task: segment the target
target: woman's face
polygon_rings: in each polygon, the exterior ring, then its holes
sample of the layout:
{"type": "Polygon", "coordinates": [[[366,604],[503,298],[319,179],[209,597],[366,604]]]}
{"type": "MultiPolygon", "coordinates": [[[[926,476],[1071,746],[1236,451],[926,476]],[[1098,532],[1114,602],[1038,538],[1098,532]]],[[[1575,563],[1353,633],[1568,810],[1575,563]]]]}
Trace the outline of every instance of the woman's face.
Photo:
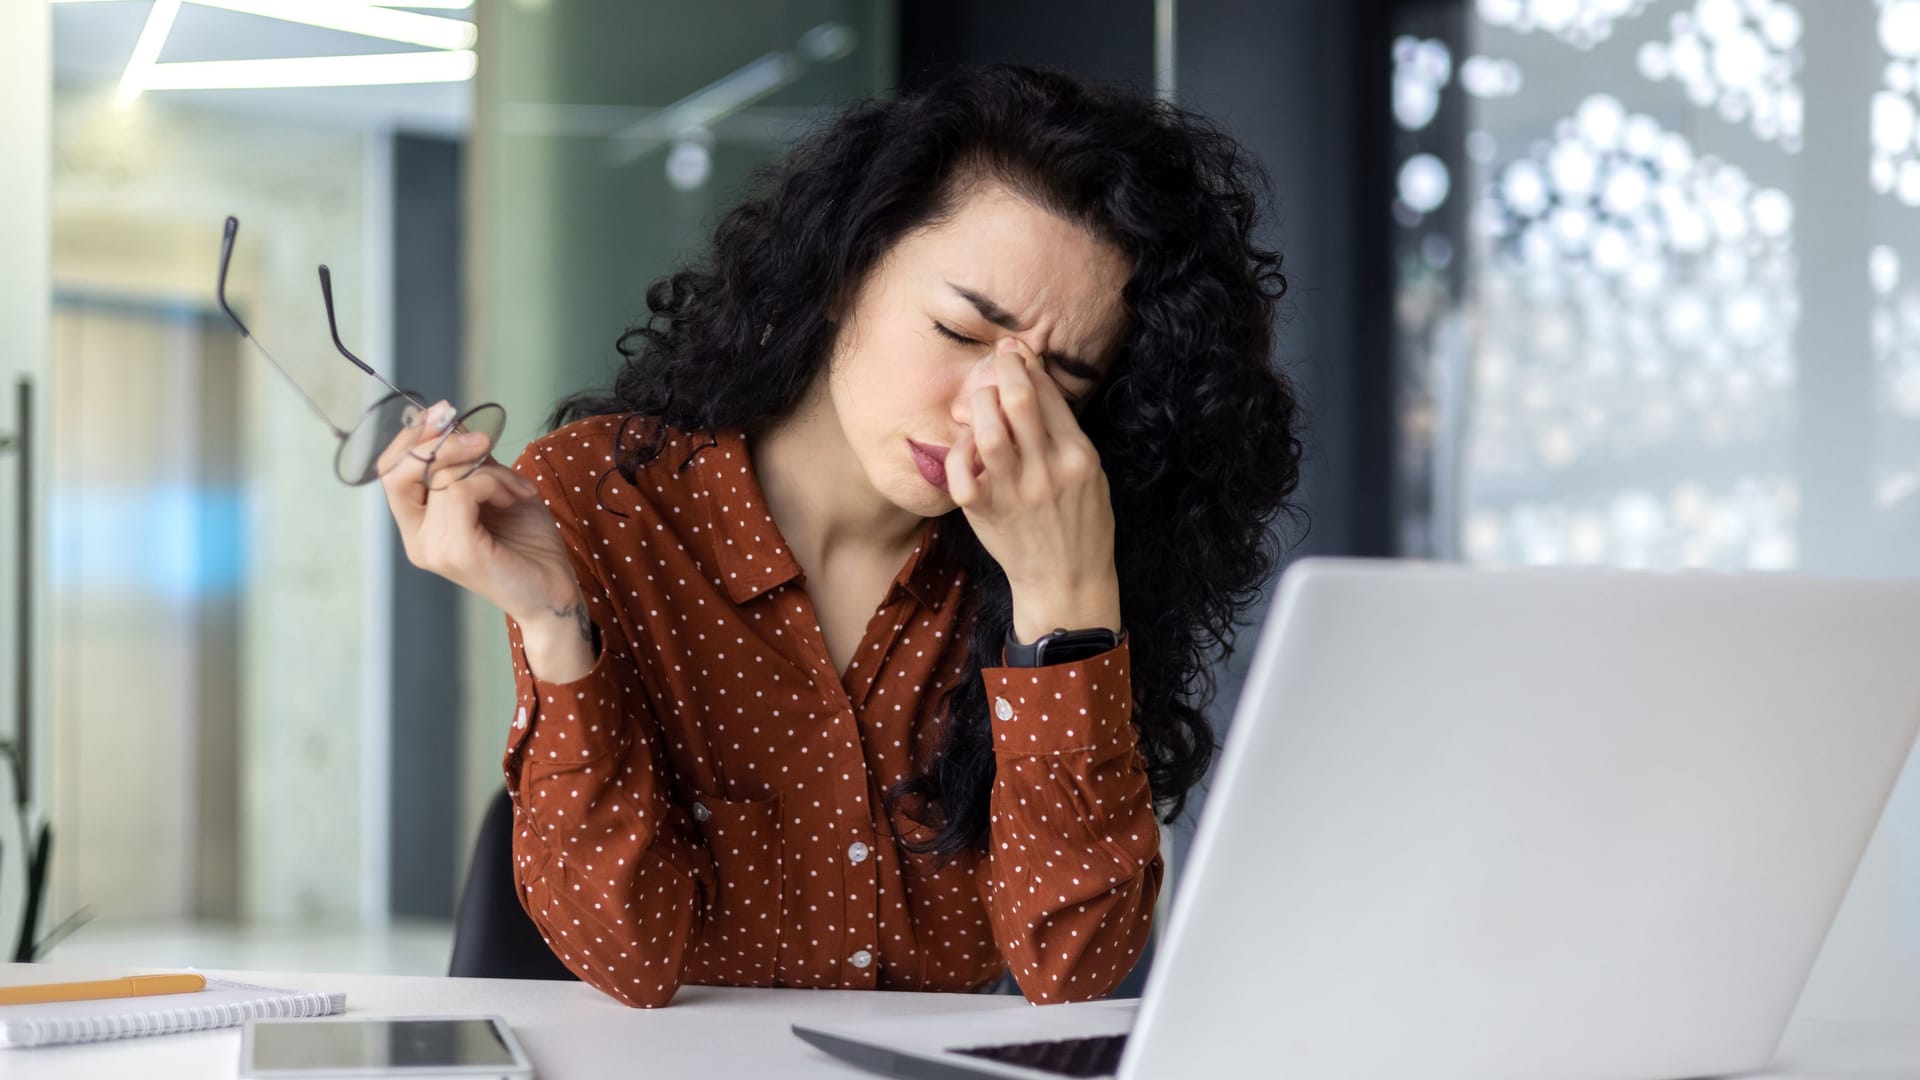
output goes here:
{"type": "Polygon", "coordinates": [[[1015,337],[1043,361],[1044,375],[1060,388],[1077,413],[1105,375],[1127,327],[1121,293],[1132,267],[1125,254],[1109,243],[995,184],[982,184],[945,223],[905,236],[870,273],[841,326],[829,374],[830,399],[843,432],[872,487],[892,503],[923,517],[941,516],[956,507],[948,492],[925,476],[910,441],[939,457],[971,426],[974,391],[995,386],[992,358],[997,341],[1015,337]]]}

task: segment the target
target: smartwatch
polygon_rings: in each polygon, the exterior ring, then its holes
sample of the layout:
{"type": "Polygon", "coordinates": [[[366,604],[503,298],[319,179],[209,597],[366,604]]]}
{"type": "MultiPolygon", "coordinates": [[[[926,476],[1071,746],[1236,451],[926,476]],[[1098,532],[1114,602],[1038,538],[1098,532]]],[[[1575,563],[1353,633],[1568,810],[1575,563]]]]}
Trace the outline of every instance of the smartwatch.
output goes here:
{"type": "Polygon", "coordinates": [[[1019,643],[1010,625],[1006,635],[1003,657],[1004,665],[1010,667],[1038,667],[1071,662],[1088,658],[1113,649],[1126,638],[1124,628],[1119,634],[1104,628],[1072,630],[1057,628],[1030,644],[1019,643]]]}

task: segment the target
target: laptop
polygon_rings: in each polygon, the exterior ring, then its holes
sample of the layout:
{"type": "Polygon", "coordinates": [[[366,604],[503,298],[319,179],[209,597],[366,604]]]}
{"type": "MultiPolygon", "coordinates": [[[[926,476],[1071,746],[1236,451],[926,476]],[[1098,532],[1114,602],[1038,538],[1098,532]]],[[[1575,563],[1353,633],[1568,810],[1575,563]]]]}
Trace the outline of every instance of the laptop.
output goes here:
{"type": "Polygon", "coordinates": [[[1920,582],[1825,580],[1787,574],[1655,573],[1600,569],[1494,569],[1388,560],[1301,559],[1280,581],[1143,997],[1139,999],[795,1026],[799,1038],[875,1073],[916,1078],[1256,1076],[1329,1080],[1418,1076],[1426,1080],[1662,1080],[1755,1070],[1769,1062],[1920,724],[1920,582]]]}

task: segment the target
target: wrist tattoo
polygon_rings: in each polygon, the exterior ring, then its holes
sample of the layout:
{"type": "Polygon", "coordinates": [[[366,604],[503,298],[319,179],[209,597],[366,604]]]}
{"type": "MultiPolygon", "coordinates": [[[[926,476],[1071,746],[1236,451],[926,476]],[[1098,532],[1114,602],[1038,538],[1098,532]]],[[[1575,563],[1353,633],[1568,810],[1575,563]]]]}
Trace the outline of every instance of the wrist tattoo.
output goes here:
{"type": "Polygon", "coordinates": [[[582,640],[591,645],[594,641],[595,626],[587,613],[583,602],[577,602],[565,608],[553,609],[552,614],[557,618],[573,618],[579,630],[582,640]]]}

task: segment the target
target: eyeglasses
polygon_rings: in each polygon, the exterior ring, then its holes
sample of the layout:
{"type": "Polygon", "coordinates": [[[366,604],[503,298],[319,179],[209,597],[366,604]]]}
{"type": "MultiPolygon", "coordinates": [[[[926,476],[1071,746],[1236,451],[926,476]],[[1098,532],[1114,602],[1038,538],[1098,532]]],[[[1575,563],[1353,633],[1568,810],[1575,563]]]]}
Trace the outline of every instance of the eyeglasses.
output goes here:
{"type": "Polygon", "coordinates": [[[408,455],[425,463],[423,483],[429,490],[440,490],[478,470],[489,459],[486,455],[464,469],[434,471],[434,462],[446,440],[456,434],[477,432],[487,436],[490,447],[496,444],[505,424],[505,410],[496,403],[481,404],[465,412],[437,439],[402,452],[399,441],[421,422],[429,408],[418,393],[400,388],[354,354],[344,345],[338,329],[328,266],[318,266],[319,279],[333,345],[347,360],[391,391],[368,407],[350,428],[341,429],[252,333],[227,301],[225,290],[239,222],[231,215],[225,221],[216,295],[219,306],[241,335],[280,373],[339,441],[333,465],[339,480],[353,487],[373,482],[405,461],[408,455]]]}

